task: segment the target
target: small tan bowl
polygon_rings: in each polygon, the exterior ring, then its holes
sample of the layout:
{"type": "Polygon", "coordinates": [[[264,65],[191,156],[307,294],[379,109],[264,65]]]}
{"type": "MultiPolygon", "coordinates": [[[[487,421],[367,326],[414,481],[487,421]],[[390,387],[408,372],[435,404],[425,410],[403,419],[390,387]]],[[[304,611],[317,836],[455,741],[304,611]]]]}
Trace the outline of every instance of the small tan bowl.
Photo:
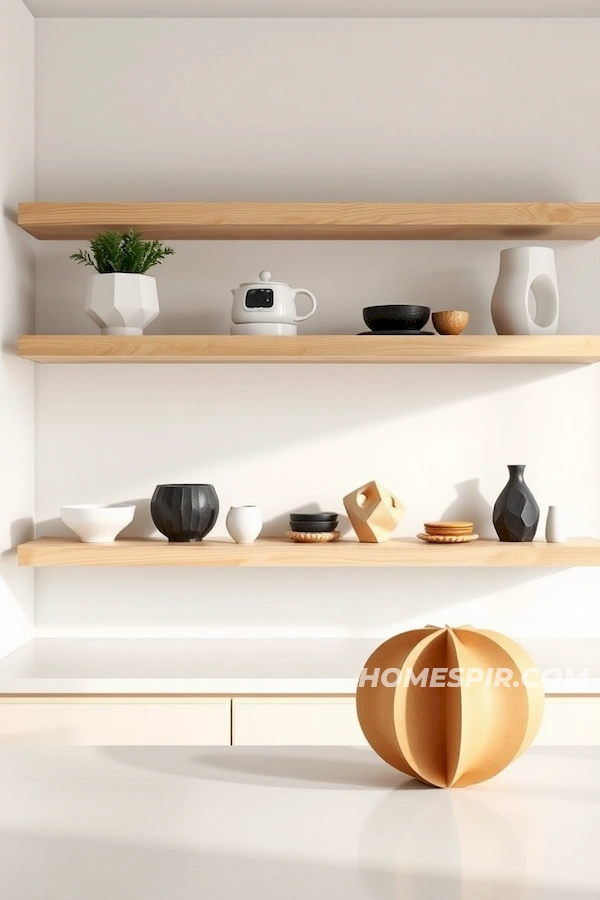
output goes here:
{"type": "Polygon", "coordinates": [[[469,314],[467,311],[455,310],[446,310],[432,313],[432,322],[435,329],[440,335],[459,335],[466,327],[469,321],[469,314]]]}

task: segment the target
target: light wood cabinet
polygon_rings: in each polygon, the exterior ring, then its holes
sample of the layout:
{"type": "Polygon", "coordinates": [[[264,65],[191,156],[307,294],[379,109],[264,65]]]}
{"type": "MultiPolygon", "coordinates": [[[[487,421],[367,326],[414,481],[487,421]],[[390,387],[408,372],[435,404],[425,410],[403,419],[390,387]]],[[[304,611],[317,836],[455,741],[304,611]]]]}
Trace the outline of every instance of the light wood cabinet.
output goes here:
{"type": "MultiPolygon", "coordinates": [[[[363,745],[367,744],[358,723],[353,696],[263,696],[234,698],[197,696],[122,696],[27,696],[0,697],[0,745],[98,745],[199,745],[280,746],[363,745]]],[[[600,746],[600,696],[578,697],[547,697],[542,727],[534,743],[541,746],[572,745],[600,746]]]]}
{"type": "Polygon", "coordinates": [[[362,745],[366,743],[358,722],[354,697],[324,697],[263,697],[234,699],[232,710],[232,744],[237,745],[362,745]]]}
{"type": "Polygon", "coordinates": [[[55,697],[28,697],[0,698],[0,744],[29,745],[229,745],[231,732],[231,702],[229,698],[170,697],[55,697]]]}

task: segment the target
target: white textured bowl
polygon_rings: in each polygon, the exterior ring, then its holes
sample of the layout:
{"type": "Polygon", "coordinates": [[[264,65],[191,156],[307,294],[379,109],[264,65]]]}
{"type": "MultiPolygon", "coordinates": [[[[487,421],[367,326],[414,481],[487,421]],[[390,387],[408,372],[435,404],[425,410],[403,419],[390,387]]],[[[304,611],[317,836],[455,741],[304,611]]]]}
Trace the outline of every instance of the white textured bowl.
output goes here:
{"type": "Polygon", "coordinates": [[[108,543],[113,542],[118,534],[133,520],[136,509],[135,505],[129,506],[74,505],[61,506],[61,519],[70,529],[76,533],[82,542],[89,543],[108,543]]]}

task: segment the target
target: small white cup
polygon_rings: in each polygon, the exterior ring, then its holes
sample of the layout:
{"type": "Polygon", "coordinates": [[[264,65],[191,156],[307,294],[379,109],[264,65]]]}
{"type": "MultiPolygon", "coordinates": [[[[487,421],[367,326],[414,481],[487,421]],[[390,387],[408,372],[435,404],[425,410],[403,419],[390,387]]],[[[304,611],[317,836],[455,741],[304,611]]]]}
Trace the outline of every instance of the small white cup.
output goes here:
{"type": "Polygon", "coordinates": [[[263,525],[261,513],[257,506],[251,505],[249,506],[231,507],[226,518],[226,526],[229,534],[235,542],[243,544],[249,544],[254,542],[259,535],[263,525]]]}

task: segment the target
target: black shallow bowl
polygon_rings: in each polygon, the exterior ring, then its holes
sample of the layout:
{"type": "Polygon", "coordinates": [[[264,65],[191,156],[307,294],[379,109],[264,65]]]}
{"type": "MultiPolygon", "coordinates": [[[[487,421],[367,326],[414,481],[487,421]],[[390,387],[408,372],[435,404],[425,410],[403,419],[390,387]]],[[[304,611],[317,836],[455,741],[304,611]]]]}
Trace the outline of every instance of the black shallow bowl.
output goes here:
{"type": "Polygon", "coordinates": [[[368,328],[375,332],[386,330],[412,330],[419,331],[426,325],[430,315],[430,307],[403,304],[401,305],[384,305],[367,307],[363,309],[363,318],[368,328]]]}
{"type": "Polygon", "coordinates": [[[300,513],[296,514],[294,513],[290,514],[290,521],[301,522],[330,521],[338,519],[338,512],[316,512],[314,513],[300,513]]]}
{"type": "Polygon", "coordinates": [[[318,521],[298,523],[290,521],[290,527],[292,531],[308,533],[315,533],[332,532],[336,530],[338,525],[337,519],[330,521],[318,521]]]}

